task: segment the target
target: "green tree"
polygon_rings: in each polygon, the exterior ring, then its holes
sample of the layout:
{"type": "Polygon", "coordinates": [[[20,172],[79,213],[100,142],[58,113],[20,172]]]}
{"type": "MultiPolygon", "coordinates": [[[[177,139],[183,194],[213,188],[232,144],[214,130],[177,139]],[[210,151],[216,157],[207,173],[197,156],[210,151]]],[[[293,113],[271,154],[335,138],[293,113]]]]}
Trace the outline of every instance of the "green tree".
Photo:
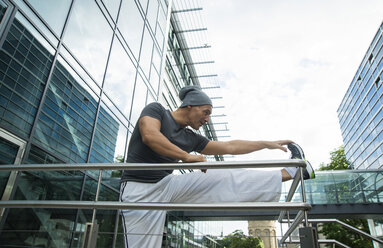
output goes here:
{"type": "Polygon", "coordinates": [[[337,149],[331,152],[330,153],[330,163],[326,165],[327,164],[322,163],[320,166],[319,170],[321,171],[332,170],[345,170],[350,169],[350,167],[345,155],[344,148],[343,146],[342,146],[337,149]]]}
{"type": "MultiPolygon", "coordinates": [[[[371,241],[362,237],[361,236],[342,227],[338,224],[334,223],[327,223],[322,225],[322,229],[318,232],[325,235],[329,239],[334,239],[344,244],[354,248],[372,248],[373,246],[371,241]]],[[[326,164],[322,163],[319,170],[321,171],[332,170],[345,170],[350,169],[350,165],[347,160],[344,151],[344,147],[342,146],[335,150],[330,153],[330,163],[326,164]]],[[[363,219],[342,219],[342,221],[363,231],[369,234],[369,230],[367,220],[363,219]]],[[[342,188],[342,185],[337,185],[338,188],[342,188]]]]}
{"type": "Polygon", "coordinates": [[[221,240],[219,242],[223,247],[230,248],[264,248],[264,245],[261,239],[257,237],[247,236],[244,234],[242,230],[237,230],[225,237],[221,240]]]}

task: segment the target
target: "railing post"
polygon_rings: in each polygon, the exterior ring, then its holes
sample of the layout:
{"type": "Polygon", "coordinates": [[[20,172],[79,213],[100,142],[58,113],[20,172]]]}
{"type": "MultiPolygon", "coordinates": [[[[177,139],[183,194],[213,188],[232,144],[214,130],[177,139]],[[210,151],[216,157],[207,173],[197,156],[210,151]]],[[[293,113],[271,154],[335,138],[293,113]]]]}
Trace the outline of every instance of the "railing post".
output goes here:
{"type": "MultiPolygon", "coordinates": [[[[303,168],[301,167],[299,167],[300,175],[301,184],[302,198],[302,202],[305,203],[306,203],[306,196],[304,180],[303,173],[303,168]]],[[[304,215],[305,223],[304,221],[305,227],[306,227],[310,226],[308,224],[308,216],[307,211],[304,211],[304,215]]]]}
{"type": "MultiPolygon", "coordinates": [[[[87,229],[85,230],[84,241],[84,248],[92,248],[96,247],[98,231],[98,226],[96,218],[97,211],[96,208],[93,208],[92,220],[90,224],[88,222],[86,227],[88,227],[88,223],[89,225],[89,229],[90,229],[87,233],[87,229]]],[[[100,170],[99,173],[97,185],[95,198],[95,202],[99,201],[98,200],[101,184],[103,170],[100,170]]]]}
{"type": "Polygon", "coordinates": [[[96,223],[91,223],[87,222],[85,227],[84,236],[82,247],[83,248],[95,248],[96,246],[98,231],[98,224],[96,223]]]}
{"type": "Polygon", "coordinates": [[[300,247],[303,248],[319,248],[317,232],[315,228],[311,227],[304,227],[299,229],[300,243],[300,247]]]}
{"type": "Polygon", "coordinates": [[[113,237],[113,242],[112,247],[114,248],[116,245],[117,237],[119,222],[121,211],[119,210],[117,210],[117,214],[115,223],[115,227],[113,237]]]}

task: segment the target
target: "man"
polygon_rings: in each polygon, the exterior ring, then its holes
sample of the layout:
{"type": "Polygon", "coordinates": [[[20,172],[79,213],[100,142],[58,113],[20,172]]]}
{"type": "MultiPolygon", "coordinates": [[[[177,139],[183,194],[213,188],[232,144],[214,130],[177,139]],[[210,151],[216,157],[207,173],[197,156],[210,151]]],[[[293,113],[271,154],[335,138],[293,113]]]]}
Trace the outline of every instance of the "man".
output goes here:
{"type": "MultiPolygon", "coordinates": [[[[129,146],[127,163],[176,163],[180,161],[187,162],[206,162],[205,156],[189,152],[196,152],[207,155],[242,154],[249,153],[263,149],[279,149],[287,153],[286,144],[290,150],[293,158],[304,159],[304,155],[300,147],[289,140],[271,141],[257,141],[235,140],[225,142],[211,141],[187,128],[188,126],[197,130],[208,121],[212,112],[212,103],[209,97],[196,86],[188,86],[181,89],[179,94],[182,104],[177,110],[171,112],[158,103],[152,103],[146,106],[143,110],[132,135],[129,146]]],[[[121,202],[171,202],[194,203],[264,201],[279,201],[282,181],[293,179],[298,168],[289,167],[281,170],[266,171],[238,169],[228,170],[210,170],[206,173],[197,172],[180,175],[173,175],[171,170],[148,170],[138,171],[127,170],[123,172],[121,188],[121,202]]],[[[126,246],[137,248],[145,247],[152,248],[161,247],[166,211],[122,210],[126,246]]],[[[306,179],[314,178],[313,169],[309,165],[304,174],[306,179]]]]}

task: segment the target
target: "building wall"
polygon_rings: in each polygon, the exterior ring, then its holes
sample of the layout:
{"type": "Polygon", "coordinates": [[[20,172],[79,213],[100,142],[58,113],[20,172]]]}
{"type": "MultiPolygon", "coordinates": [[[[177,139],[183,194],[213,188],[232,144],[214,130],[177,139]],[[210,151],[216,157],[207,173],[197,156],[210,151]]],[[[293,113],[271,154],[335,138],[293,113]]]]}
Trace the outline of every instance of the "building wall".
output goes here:
{"type": "MultiPolygon", "coordinates": [[[[163,64],[166,60],[170,10],[166,0],[72,0],[29,0],[0,0],[0,164],[21,164],[116,162],[126,158],[128,141],[142,109],[147,104],[154,101],[167,102],[172,96],[177,104],[169,105],[173,110],[179,103],[176,88],[163,85],[174,85],[169,77],[161,75],[163,64]]],[[[93,210],[35,209],[10,209],[0,219],[0,243],[21,247],[81,247],[86,224],[92,220],[93,210]]],[[[68,172],[55,172],[0,173],[0,194],[8,199],[23,200],[95,200],[98,171],[68,172]]],[[[98,210],[96,215],[98,231],[97,247],[123,247],[122,227],[117,211],[98,210]]],[[[118,201],[120,171],[104,171],[99,201],[118,201]]],[[[180,72],[171,65],[166,69],[180,72]]]]}
{"type": "Polygon", "coordinates": [[[382,34],[383,28],[383,23],[379,28],[360,65],[346,93],[338,110],[338,116],[345,148],[346,157],[351,162],[353,169],[375,169],[383,167],[383,112],[382,108],[383,102],[382,93],[383,95],[383,89],[382,85],[383,81],[383,38],[382,34]]]}
{"type": "MultiPolygon", "coordinates": [[[[126,156],[127,143],[142,108],[148,103],[158,100],[162,58],[165,50],[165,37],[167,33],[167,17],[169,13],[166,1],[158,0],[95,1],[91,0],[59,1],[0,1],[0,128],[1,164],[22,163],[68,163],[113,162],[126,156]]],[[[17,246],[66,247],[81,247],[86,223],[92,220],[92,210],[13,209],[5,212],[0,224],[0,243],[17,246]]],[[[95,200],[97,171],[83,172],[56,172],[0,173],[1,194],[12,199],[45,200],[95,200]],[[10,189],[4,192],[6,186],[10,189]]],[[[98,210],[96,216],[99,226],[98,247],[110,247],[113,243],[122,246],[121,234],[115,240],[112,233],[116,230],[117,211],[98,210]]],[[[105,171],[99,200],[118,201],[118,172],[105,171]]]]}
{"type": "Polygon", "coordinates": [[[249,235],[252,236],[259,237],[262,239],[265,248],[277,248],[276,226],[275,221],[249,221],[248,223],[249,235]]]}
{"type": "MultiPolygon", "coordinates": [[[[353,169],[365,169],[370,170],[383,168],[383,77],[383,23],[382,23],[372,41],[338,109],[338,116],[344,143],[346,157],[351,164],[353,169]]],[[[382,220],[375,219],[373,220],[368,220],[371,234],[382,237],[382,220]]],[[[377,243],[374,247],[379,247],[377,243]]]]}

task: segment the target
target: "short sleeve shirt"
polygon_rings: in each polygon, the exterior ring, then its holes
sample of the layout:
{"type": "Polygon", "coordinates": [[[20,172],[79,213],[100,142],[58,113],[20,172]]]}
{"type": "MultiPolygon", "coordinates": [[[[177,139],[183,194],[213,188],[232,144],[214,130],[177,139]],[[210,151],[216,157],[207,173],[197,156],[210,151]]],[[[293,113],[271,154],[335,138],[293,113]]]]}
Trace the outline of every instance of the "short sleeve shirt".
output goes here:
{"type": "MultiPolygon", "coordinates": [[[[160,103],[151,103],[144,108],[140,116],[140,117],[147,116],[157,119],[161,122],[161,127],[160,131],[169,141],[188,153],[195,151],[196,152],[201,152],[205,147],[209,141],[207,138],[194,132],[188,128],[183,127],[175,121],[170,111],[165,109],[160,103]]],[[[175,163],[180,162],[176,159],[163,156],[155,152],[141,141],[143,140],[137,123],[129,143],[127,163],[175,163]]],[[[131,181],[153,183],[160,181],[163,178],[173,172],[173,170],[125,170],[121,179],[123,181],[131,181]]]]}

